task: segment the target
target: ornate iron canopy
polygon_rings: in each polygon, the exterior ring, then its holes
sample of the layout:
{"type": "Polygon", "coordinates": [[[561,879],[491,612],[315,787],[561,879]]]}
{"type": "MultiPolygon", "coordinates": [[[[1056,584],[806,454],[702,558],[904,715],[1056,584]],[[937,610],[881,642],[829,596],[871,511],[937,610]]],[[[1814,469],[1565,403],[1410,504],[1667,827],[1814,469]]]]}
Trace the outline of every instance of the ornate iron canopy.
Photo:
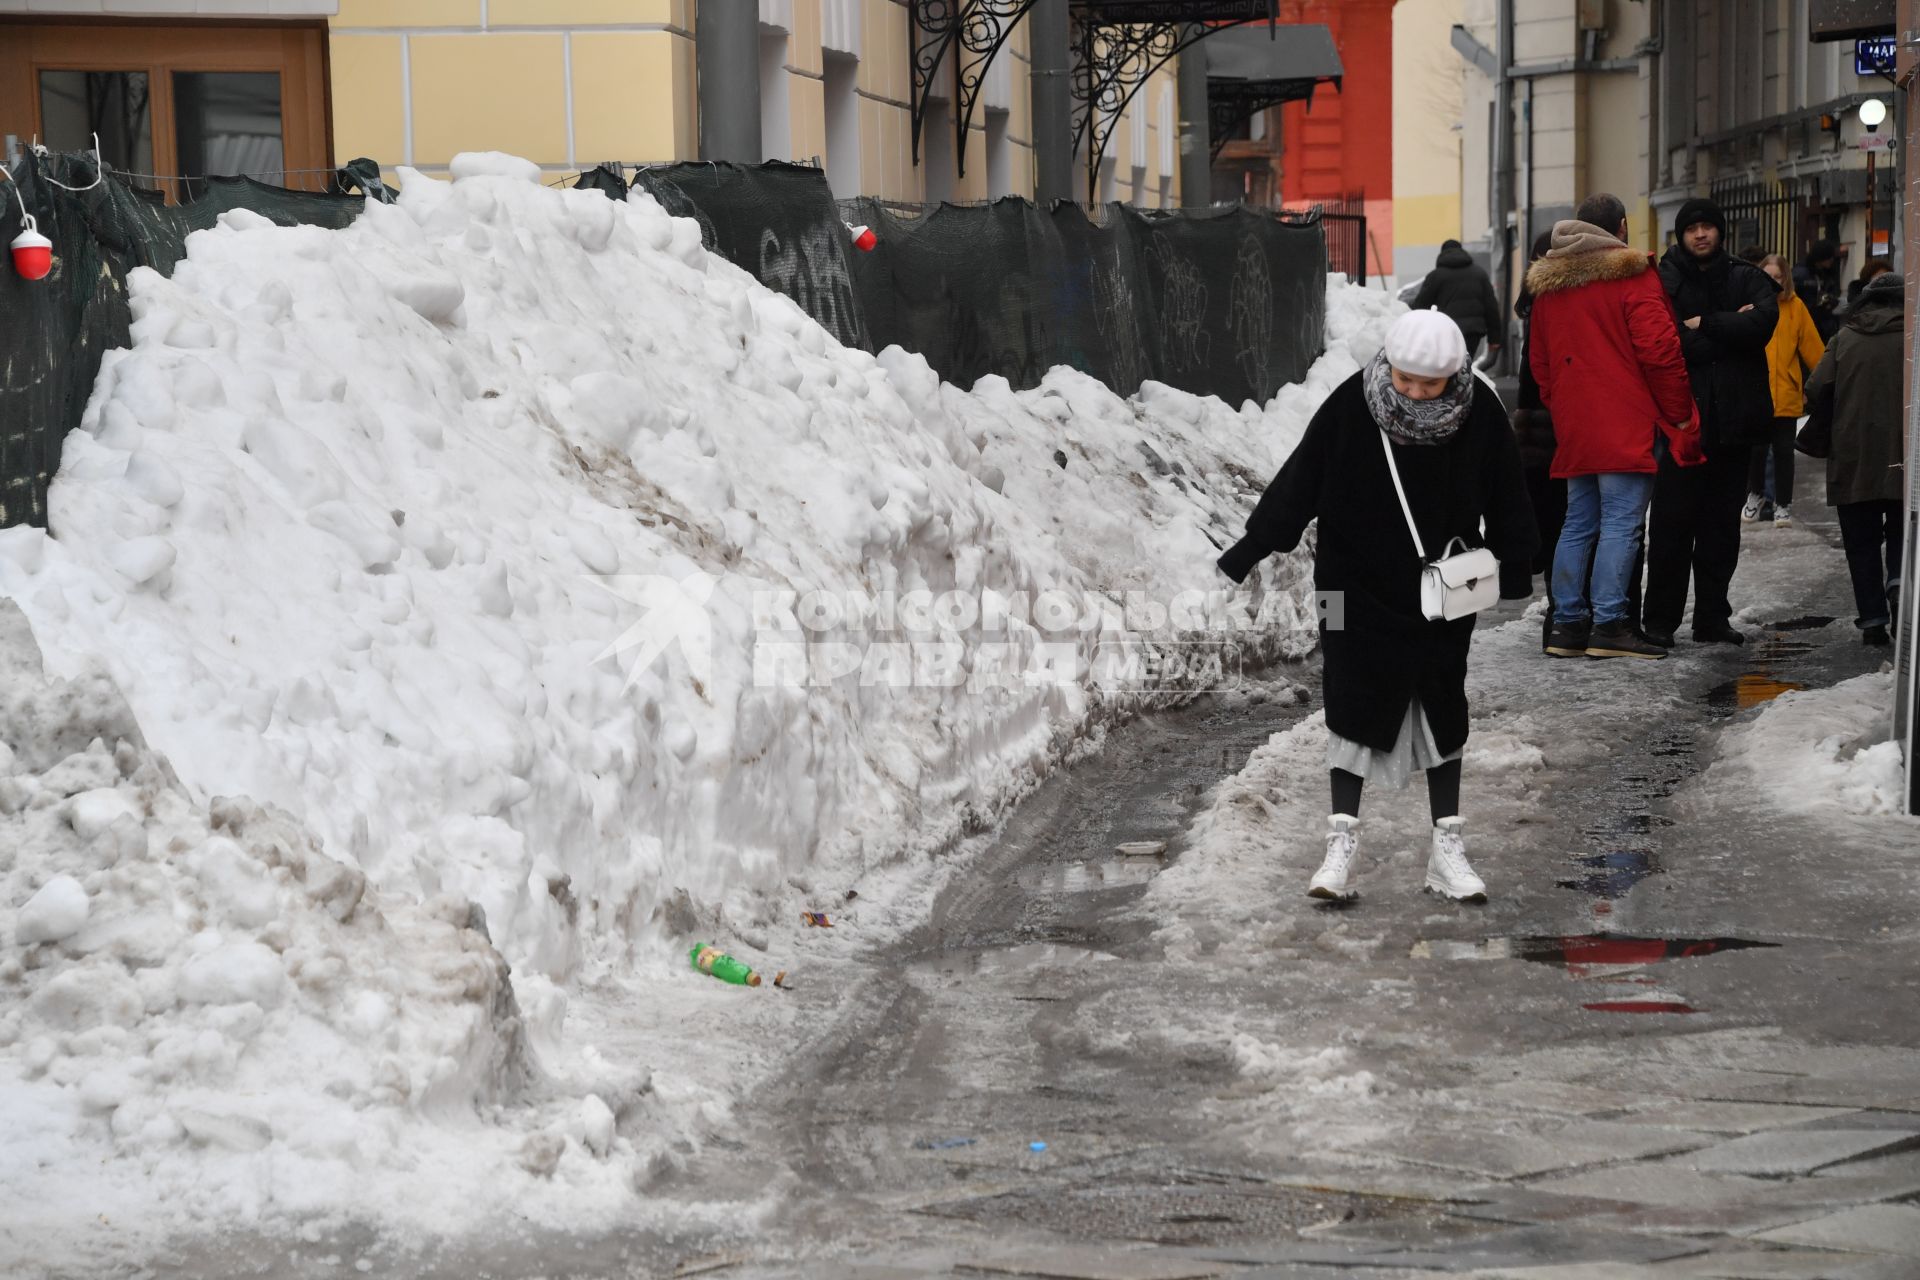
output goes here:
{"type": "Polygon", "coordinates": [[[1071,8],[1077,31],[1077,64],[1073,79],[1075,152],[1085,151],[1088,173],[1088,203],[1098,202],[1100,165],[1124,110],[1141,87],[1180,52],[1223,31],[1254,22],[1268,24],[1269,32],[1277,32],[1277,0],[1082,0],[1071,8]]]}
{"type": "Polygon", "coordinates": [[[958,174],[964,175],[967,133],[989,69],[1015,27],[1033,6],[1034,0],[908,0],[912,74],[911,143],[913,162],[919,164],[921,138],[930,98],[937,97],[941,70],[952,54],[953,121],[956,134],[955,157],[958,174]]]}
{"type": "Polygon", "coordinates": [[[1306,100],[1310,107],[1314,90],[1319,84],[1331,82],[1338,92],[1344,69],[1331,34],[1325,25],[1302,24],[1285,27],[1277,40],[1245,27],[1223,33],[1208,46],[1208,93],[1211,152],[1217,158],[1230,132],[1257,112],[1289,101],[1306,100]]]}
{"type": "MultiPolygon", "coordinates": [[[[1280,44],[1293,40],[1292,31],[1316,30],[1330,47],[1325,27],[1280,27],[1277,0],[1071,0],[1078,56],[1072,79],[1074,106],[1073,147],[1087,156],[1090,202],[1097,199],[1100,166],[1120,118],[1140,87],[1183,50],[1202,40],[1250,23],[1263,24],[1259,41],[1280,44]]],[[[950,81],[957,172],[964,175],[967,134],[991,65],[1035,0],[908,0],[912,82],[911,151],[917,165],[930,100],[941,95],[942,79],[950,81]]],[[[1267,100],[1245,112],[1310,94],[1314,83],[1339,77],[1336,55],[1333,73],[1268,77],[1267,100]],[[1304,87],[1275,87],[1281,81],[1306,80],[1304,87]]],[[[1238,87],[1227,95],[1244,105],[1253,95],[1238,87]]]]}

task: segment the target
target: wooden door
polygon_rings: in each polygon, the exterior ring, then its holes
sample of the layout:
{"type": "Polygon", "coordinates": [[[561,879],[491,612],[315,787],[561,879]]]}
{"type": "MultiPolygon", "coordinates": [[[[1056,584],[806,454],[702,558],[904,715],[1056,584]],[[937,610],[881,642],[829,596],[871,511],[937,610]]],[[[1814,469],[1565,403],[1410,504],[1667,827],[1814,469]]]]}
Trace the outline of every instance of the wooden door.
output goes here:
{"type": "Polygon", "coordinates": [[[84,116],[95,126],[108,105],[127,136],[113,138],[121,153],[105,157],[117,169],[138,169],[129,159],[145,162],[145,182],[177,200],[191,194],[183,179],[207,176],[207,169],[187,174],[188,162],[233,166],[216,171],[246,172],[274,185],[323,190],[332,165],[325,23],[312,22],[200,24],[0,18],[0,135],[17,134],[23,144],[36,137],[66,146],[89,131],[75,123],[84,116]],[[248,127],[264,136],[267,103],[277,99],[279,164],[271,164],[271,148],[254,148],[252,157],[268,157],[259,170],[249,165],[245,147],[208,148],[203,123],[212,118],[208,100],[225,96],[230,106],[252,93],[257,104],[248,127]],[[84,87],[86,102],[75,100],[84,87]]]}

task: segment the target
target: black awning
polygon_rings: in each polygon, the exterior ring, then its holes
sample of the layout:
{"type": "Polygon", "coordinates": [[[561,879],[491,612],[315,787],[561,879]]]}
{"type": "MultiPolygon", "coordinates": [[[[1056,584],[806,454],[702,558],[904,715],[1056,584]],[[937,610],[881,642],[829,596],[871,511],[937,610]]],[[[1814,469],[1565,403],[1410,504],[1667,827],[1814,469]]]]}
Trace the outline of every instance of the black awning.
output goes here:
{"type": "Polygon", "coordinates": [[[1102,26],[1146,25],[1150,24],[1270,21],[1277,16],[1276,0],[1071,0],[1070,9],[1078,20],[1102,26]]]}
{"type": "Polygon", "coordinates": [[[1323,24],[1268,25],[1238,26],[1215,34],[1204,42],[1210,90],[1218,82],[1229,82],[1218,87],[1299,81],[1340,83],[1344,69],[1330,29],[1323,24]]]}

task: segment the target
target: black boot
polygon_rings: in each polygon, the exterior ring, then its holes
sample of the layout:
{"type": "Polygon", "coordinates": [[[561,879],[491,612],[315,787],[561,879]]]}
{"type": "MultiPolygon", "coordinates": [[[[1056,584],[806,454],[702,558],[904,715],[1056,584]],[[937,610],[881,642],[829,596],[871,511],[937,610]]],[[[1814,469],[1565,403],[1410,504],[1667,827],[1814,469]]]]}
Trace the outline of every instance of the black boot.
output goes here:
{"type": "Polygon", "coordinates": [[[1726,622],[1702,626],[1697,623],[1692,632],[1693,639],[1698,643],[1719,643],[1740,646],[1746,644],[1746,637],[1726,622]]]}
{"type": "Polygon", "coordinates": [[[1872,647],[1887,647],[1892,643],[1887,626],[1881,625],[1876,625],[1865,628],[1862,633],[1863,643],[1872,647]]]}
{"type": "Polygon", "coordinates": [[[1582,621],[1571,623],[1555,623],[1548,635],[1543,652],[1556,657],[1578,657],[1587,653],[1590,633],[1590,622],[1582,621]]]}
{"type": "Polygon", "coordinates": [[[1586,649],[1586,657],[1597,659],[1612,658],[1665,659],[1667,651],[1638,637],[1628,623],[1622,620],[1595,627],[1586,649]]]}

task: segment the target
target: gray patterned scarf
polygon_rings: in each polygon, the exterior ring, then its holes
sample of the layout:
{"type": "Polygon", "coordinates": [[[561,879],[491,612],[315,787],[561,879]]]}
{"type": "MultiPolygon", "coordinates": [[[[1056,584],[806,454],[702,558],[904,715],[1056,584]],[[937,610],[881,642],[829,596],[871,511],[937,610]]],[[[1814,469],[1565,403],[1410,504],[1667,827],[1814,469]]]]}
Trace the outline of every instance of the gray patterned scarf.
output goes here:
{"type": "Polygon", "coordinates": [[[1399,393],[1392,384],[1390,366],[1383,350],[1363,370],[1363,388],[1366,404],[1375,421],[1397,443],[1416,445],[1436,445],[1444,442],[1456,432],[1471,407],[1474,377],[1470,364],[1464,364],[1443,395],[1424,401],[1414,401],[1399,393]]]}

